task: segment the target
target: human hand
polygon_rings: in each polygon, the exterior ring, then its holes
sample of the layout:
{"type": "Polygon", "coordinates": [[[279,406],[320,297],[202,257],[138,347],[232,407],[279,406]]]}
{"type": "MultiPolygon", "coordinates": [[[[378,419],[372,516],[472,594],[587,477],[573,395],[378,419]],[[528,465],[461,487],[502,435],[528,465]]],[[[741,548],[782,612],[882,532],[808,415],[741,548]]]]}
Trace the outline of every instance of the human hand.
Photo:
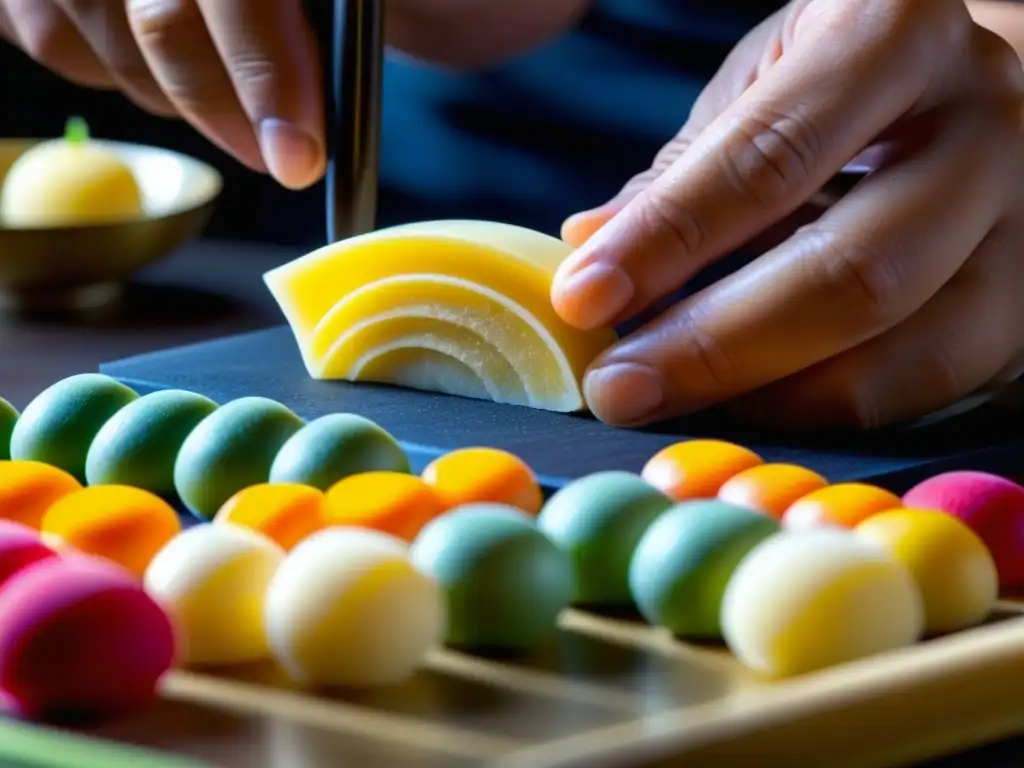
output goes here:
{"type": "Polygon", "coordinates": [[[0,32],[34,59],[68,79],[85,86],[121,90],[138,105],[158,115],[182,117],[241,162],[258,172],[269,172],[287,187],[302,188],[319,179],[325,164],[320,67],[316,43],[299,0],[0,0],[0,32]]]}
{"type": "Polygon", "coordinates": [[[616,200],[566,221],[562,236],[578,248],[558,272],[551,292],[554,305],[566,322],[585,328],[619,323],[677,290],[698,272],[791,213],[857,156],[875,170],[816,221],[797,229],[741,270],[685,299],[595,360],[583,384],[594,414],[613,424],[637,426],[721,404],[749,419],[790,427],[873,427],[929,413],[1017,370],[1024,361],[1024,78],[1018,56],[999,38],[973,23],[962,0],[796,0],[742,40],[701,96],[685,126],[646,172],[630,182],[616,200]]]}

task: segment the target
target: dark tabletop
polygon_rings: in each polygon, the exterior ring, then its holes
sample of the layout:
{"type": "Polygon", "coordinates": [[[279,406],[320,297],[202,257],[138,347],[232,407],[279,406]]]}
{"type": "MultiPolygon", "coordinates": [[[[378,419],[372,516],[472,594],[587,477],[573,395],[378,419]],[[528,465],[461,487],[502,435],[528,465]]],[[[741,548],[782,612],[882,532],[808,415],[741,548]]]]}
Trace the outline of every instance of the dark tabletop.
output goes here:
{"type": "MultiPolygon", "coordinates": [[[[186,248],[174,256],[140,273],[116,309],[80,317],[0,317],[0,394],[20,408],[47,385],[71,374],[97,370],[100,363],[123,357],[280,324],[283,318],[262,283],[262,273],[301,254],[294,250],[207,240],[186,248]]],[[[929,764],[931,768],[1010,768],[1024,765],[1024,739],[1016,739],[929,764]]]]}

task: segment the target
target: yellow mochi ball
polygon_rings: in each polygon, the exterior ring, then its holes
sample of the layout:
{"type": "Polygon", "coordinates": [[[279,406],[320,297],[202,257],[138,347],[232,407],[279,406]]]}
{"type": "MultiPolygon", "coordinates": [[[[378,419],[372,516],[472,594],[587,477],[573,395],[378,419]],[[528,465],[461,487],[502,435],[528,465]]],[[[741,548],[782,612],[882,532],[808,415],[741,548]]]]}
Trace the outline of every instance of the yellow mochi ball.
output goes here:
{"type": "Polygon", "coordinates": [[[724,639],[736,657],[748,667],[774,678],[809,672],[914,644],[924,632],[924,612],[918,587],[907,569],[879,548],[848,531],[827,528],[786,531],[763,541],[748,554],[731,577],[724,597],[721,615],[724,639]]]}
{"type": "Polygon", "coordinates": [[[0,197],[0,220],[8,227],[58,227],[117,222],[138,218],[143,212],[142,194],[131,168],[111,151],[89,140],[84,126],[73,121],[65,138],[40,143],[19,156],[7,172],[0,197]]]}
{"type": "Polygon", "coordinates": [[[915,579],[923,596],[927,631],[933,633],[952,632],[979,624],[987,618],[998,598],[999,579],[995,562],[986,545],[968,526],[954,516],[942,512],[922,509],[896,509],[873,516],[860,524],[854,531],[858,536],[879,546],[908,568],[915,579]]]}
{"type": "Polygon", "coordinates": [[[386,533],[354,527],[332,527],[313,534],[293,549],[274,577],[268,591],[265,612],[266,630],[274,658],[297,683],[319,687],[354,687],[397,684],[412,674],[430,649],[442,643],[446,624],[446,606],[440,586],[413,566],[406,543],[386,533]]]}
{"type": "Polygon", "coordinates": [[[227,666],[264,660],[270,656],[262,615],[268,584],[286,556],[283,548],[262,534],[230,524],[204,524],[185,530],[169,542],[150,563],[144,578],[144,587],[148,594],[167,610],[177,629],[180,646],[180,661],[190,666],[227,666]]]}

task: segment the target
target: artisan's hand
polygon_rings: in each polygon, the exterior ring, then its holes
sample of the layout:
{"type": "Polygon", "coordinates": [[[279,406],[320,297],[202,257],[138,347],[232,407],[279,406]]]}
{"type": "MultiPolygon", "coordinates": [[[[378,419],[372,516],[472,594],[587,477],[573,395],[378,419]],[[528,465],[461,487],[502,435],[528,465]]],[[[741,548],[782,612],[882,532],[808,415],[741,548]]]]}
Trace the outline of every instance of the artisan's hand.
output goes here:
{"type": "Polygon", "coordinates": [[[869,147],[875,171],[814,224],[803,227],[741,270],[682,302],[596,360],[585,380],[585,393],[596,415],[614,424],[639,425],[727,401],[744,415],[794,426],[876,426],[935,410],[1010,372],[1024,360],[1024,78],[1019,60],[1005,42],[972,23],[962,0],[797,0],[742,41],[701,97],[686,126],[653,166],[608,206],[569,219],[562,234],[578,248],[556,276],[552,301],[566,321],[583,328],[618,323],[678,289],[694,274],[798,208],[833,175],[869,147]]]}
{"type": "Polygon", "coordinates": [[[162,115],[179,115],[252,169],[269,172],[288,187],[305,187],[320,178],[324,164],[322,103],[317,48],[299,0],[0,0],[0,33],[48,68],[79,84],[121,90],[143,108],[162,115]]]}

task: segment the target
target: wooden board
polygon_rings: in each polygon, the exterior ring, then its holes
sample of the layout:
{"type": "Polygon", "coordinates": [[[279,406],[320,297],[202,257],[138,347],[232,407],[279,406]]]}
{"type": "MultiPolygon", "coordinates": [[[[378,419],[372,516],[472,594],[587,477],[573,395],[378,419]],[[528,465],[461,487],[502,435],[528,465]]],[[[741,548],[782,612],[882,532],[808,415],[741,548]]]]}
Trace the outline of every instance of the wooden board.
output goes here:
{"type": "Polygon", "coordinates": [[[560,635],[551,647],[529,659],[487,660],[442,650],[431,655],[421,672],[402,686],[359,693],[312,695],[293,687],[270,664],[220,675],[175,672],[166,682],[163,702],[148,713],[99,728],[98,735],[172,751],[227,768],[307,768],[372,765],[460,768],[486,765],[504,768],[601,768],[605,766],[785,766],[789,768],[879,768],[935,756],[1024,730],[1024,605],[1006,602],[990,625],[922,643],[914,648],[775,683],[759,681],[719,648],[684,644],[640,623],[568,611],[562,618],[560,635]]]}
{"type": "Polygon", "coordinates": [[[102,365],[101,370],[144,392],[175,387],[194,390],[222,403],[241,396],[258,395],[276,399],[307,419],[340,410],[358,413],[380,423],[402,442],[417,468],[444,452],[466,446],[484,444],[509,450],[527,461],[547,488],[557,488],[578,477],[608,469],[640,470],[649,457],[665,446],[694,435],[729,438],[756,450],[769,461],[787,461],[810,467],[833,481],[868,480],[901,490],[923,478],[951,468],[970,468],[1001,472],[1011,471],[1024,450],[1024,412],[1014,400],[990,402],[966,413],[926,425],[889,430],[864,438],[822,438],[813,442],[751,434],[710,417],[662,427],[657,430],[627,430],[611,428],[589,417],[561,414],[381,386],[312,380],[303,368],[293,336],[286,326],[136,357],[102,365]]]}

